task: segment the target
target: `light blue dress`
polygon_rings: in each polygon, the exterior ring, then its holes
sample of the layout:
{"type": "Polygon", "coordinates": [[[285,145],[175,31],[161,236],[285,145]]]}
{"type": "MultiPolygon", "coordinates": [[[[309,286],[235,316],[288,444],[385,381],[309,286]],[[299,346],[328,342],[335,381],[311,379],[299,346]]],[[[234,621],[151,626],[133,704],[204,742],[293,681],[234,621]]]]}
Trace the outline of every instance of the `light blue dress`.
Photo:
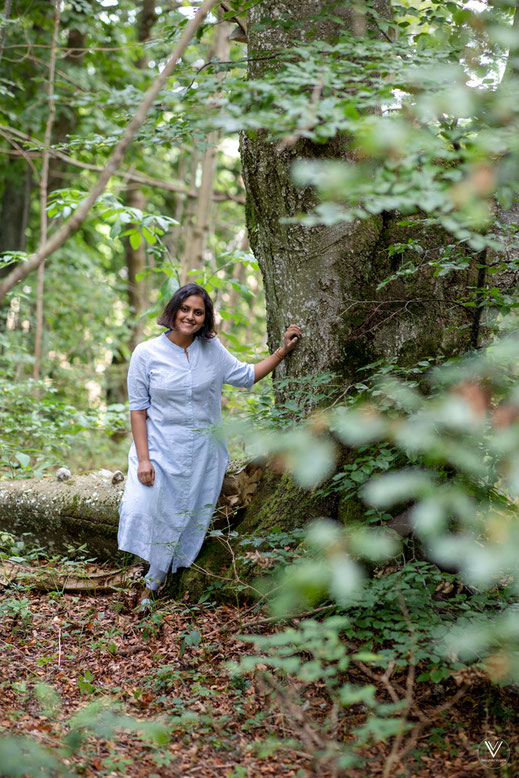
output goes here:
{"type": "Polygon", "coordinates": [[[218,498],[229,459],[225,444],[214,437],[209,428],[221,420],[221,392],[223,383],[249,388],[254,384],[254,366],[240,361],[230,354],[216,337],[206,342],[196,337],[187,350],[188,354],[163,334],[137,346],[132,355],[128,375],[130,410],[147,410],[147,433],[150,459],[155,469],[155,481],[152,487],[144,485],[137,478],[138,461],[134,442],[130,448],[128,473],[125,490],[119,509],[120,518],[118,540],[120,549],[137,555],[162,570],[174,572],[180,567],[189,567],[196,558],[206,534],[218,498]]]}

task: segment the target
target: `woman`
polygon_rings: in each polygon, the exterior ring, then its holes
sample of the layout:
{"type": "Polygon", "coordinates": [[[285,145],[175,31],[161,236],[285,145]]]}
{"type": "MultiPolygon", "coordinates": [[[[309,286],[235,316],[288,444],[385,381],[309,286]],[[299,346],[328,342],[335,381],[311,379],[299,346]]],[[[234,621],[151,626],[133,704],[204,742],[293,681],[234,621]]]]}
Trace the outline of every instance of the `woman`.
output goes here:
{"type": "Polygon", "coordinates": [[[134,441],[130,449],[128,477],[120,508],[119,549],[141,556],[150,563],[141,607],[150,607],[153,595],[170,571],[174,572],[180,567],[188,567],[194,562],[204,539],[218,498],[229,459],[226,447],[210,433],[210,427],[221,420],[221,388],[224,383],[248,388],[271,372],[297,344],[301,335],[299,326],[291,325],[284,334],[284,345],[267,358],[254,365],[241,362],[230,354],[215,336],[213,306],[210,297],[201,286],[191,283],[180,288],[171,298],[158,322],[169,329],[159,336],[138,345],[132,355],[128,373],[131,425],[134,441]]]}

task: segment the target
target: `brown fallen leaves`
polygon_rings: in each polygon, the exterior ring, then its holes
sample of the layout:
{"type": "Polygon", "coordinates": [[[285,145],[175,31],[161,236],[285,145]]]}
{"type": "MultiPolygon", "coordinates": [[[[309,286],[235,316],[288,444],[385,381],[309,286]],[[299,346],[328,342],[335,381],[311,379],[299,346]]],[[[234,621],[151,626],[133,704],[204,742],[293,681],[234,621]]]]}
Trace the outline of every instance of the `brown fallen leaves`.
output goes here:
{"type": "MultiPolygon", "coordinates": [[[[0,736],[9,733],[29,736],[41,745],[58,749],[67,733],[69,718],[94,700],[102,700],[143,721],[163,720],[171,731],[170,743],[157,744],[121,729],[112,740],[88,736],[78,752],[64,761],[73,773],[91,778],[100,775],[140,778],[187,776],[241,778],[264,776],[291,778],[340,775],[356,778],[383,776],[392,744],[386,741],[363,748],[366,766],[334,773],[330,764],[312,751],[312,743],[326,743],[330,736],[326,723],[332,711],[324,682],[269,686],[261,676],[232,677],[225,663],[252,651],[250,646],[239,639],[240,624],[247,624],[249,633],[277,629],[259,612],[255,625],[253,608],[238,608],[232,605],[206,606],[162,599],[157,613],[140,620],[133,611],[133,595],[120,592],[95,596],[3,590],[0,594],[5,616],[0,623],[0,736]],[[62,702],[50,712],[37,694],[37,685],[43,682],[54,689],[62,702]],[[268,752],[264,741],[280,736],[294,739],[289,750],[268,752]],[[184,639],[195,631],[202,637],[198,645],[182,645],[184,639]]],[[[473,673],[467,692],[445,716],[433,714],[468,678],[451,680],[450,685],[416,684],[414,704],[425,722],[432,719],[403,762],[396,761],[390,774],[442,778],[486,776],[475,758],[474,746],[494,733],[494,724],[512,748],[516,739],[510,722],[508,729],[488,712],[489,700],[496,700],[487,678],[473,673]]],[[[344,712],[335,712],[334,737],[341,742],[352,742],[351,730],[364,722],[366,711],[360,704],[344,712]]],[[[389,680],[395,689],[405,689],[406,674],[396,670],[389,680]]],[[[347,679],[352,683],[371,683],[357,665],[347,679]]],[[[379,702],[390,701],[383,683],[377,684],[379,702]]]]}

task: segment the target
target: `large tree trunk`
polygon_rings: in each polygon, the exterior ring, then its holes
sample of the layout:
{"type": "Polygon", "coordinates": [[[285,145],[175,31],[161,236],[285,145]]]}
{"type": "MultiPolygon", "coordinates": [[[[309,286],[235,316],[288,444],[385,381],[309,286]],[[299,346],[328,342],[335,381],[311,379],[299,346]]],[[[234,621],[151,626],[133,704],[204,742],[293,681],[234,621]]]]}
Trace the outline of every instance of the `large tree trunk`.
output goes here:
{"type": "MultiPolygon", "coordinates": [[[[442,230],[401,227],[399,214],[384,213],[362,221],[307,227],[297,224],[282,224],[283,219],[313,211],[317,201],[314,190],[297,188],[291,181],[291,167],[296,159],[349,159],[348,137],[338,136],[321,146],[302,139],[292,146],[268,142],[264,133],[244,134],[241,140],[243,172],[247,193],[247,220],[251,245],[263,273],[267,305],[268,342],[272,349],[280,344],[283,331],[292,322],[301,325],[303,335],[300,347],[279,367],[279,373],[295,377],[333,369],[348,383],[355,379],[359,368],[379,359],[395,357],[402,363],[412,363],[425,356],[450,355],[466,349],[474,340],[474,308],[464,307],[457,302],[465,291],[482,280],[476,268],[478,256],[466,272],[434,279],[432,269],[419,254],[406,253],[406,259],[422,267],[413,277],[404,276],[377,292],[377,285],[398,268],[401,257],[388,257],[387,246],[414,237],[431,259],[449,240],[442,230]]],[[[305,32],[304,24],[283,29],[278,25],[260,24],[268,15],[277,18],[289,8],[284,0],[256,4],[249,13],[249,75],[256,78],[277,64],[264,56],[268,51],[295,44],[305,32]]],[[[297,17],[302,21],[316,15],[327,4],[316,0],[303,0],[298,5],[297,17]]],[[[336,23],[321,18],[312,37],[325,40],[333,39],[336,23]]],[[[351,32],[359,33],[359,22],[347,6],[339,11],[351,32]]],[[[390,15],[389,3],[382,0],[376,4],[381,14],[390,15]]]]}

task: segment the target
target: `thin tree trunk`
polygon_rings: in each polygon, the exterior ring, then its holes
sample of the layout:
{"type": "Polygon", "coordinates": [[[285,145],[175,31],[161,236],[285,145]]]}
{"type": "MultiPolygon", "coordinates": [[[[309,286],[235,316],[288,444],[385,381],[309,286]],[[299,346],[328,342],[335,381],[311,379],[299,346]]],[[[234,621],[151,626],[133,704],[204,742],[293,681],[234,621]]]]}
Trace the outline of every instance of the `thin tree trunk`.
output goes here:
{"type": "Polygon", "coordinates": [[[193,196],[189,195],[185,203],[182,248],[182,253],[179,255],[181,267],[181,283],[184,284],[188,281],[188,271],[191,270],[188,259],[191,254],[190,247],[192,240],[192,228],[197,202],[196,185],[197,177],[200,161],[200,153],[194,148],[191,155],[190,178],[190,186],[194,191],[193,196]]]}
{"type": "MultiPolygon", "coordinates": [[[[133,248],[128,237],[124,239],[125,257],[127,272],[127,294],[130,311],[131,324],[129,328],[128,346],[132,352],[143,337],[144,320],[141,316],[148,306],[148,288],[144,279],[140,275],[144,272],[146,264],[146,253],[145,242],[142,240],[138,248],[133,248]]],[[[126,357],[120,351],[113,354],[109,372],[106,395],[109,403],[125,401],[127,397],[127,386],[126,382],[127,364],[126,357]]],[[[150,38],[152,28],[157,18],[155,10],[155,0],[142,0],[141,9],[137,18],[137,39],[141,44],[150,38]]],[[[144,211],[146,207],[146,199],[143,193],[138,188],[136,184],[130,183],[127,187],[124,199],[127,206],[144,211]]],[[[144,53],[137,62],[137,68],[144,70],[148,64],[148,56],[144,53]]],[[[117,438],[121,436],[120,431],[116,431],[112,437],[117,438]]],[[[134,223],[127,226],[134,227],[134,223]]]]}
{"type": "Polygon", "coordinates": [[[27,239],[27,228],[29,219],[31,199],[32,179],[32,172],[30,167],[28,164],[26,167],[24,183],[24,193],[22,213],[21,218],[21,222],[19,226],[19,251],[25,251],[27,239]]]}
{"type": "MultiPolygon", "coordinates": [[[[216,173],[219,131],[212,131],[207,138],[207,146],[202,158],[201,181],[198,191],[196,209],[194,218],[185,252],[185,263],[188,269],[197,270],[203,267],[205,250],[210,232],[213,191],[216,173]]],[[[219,13],[220,20],[215,29],[213,43],[208,57],[209,61],[215,57],[220,61],[228,60],[230,47],[229,36],[232,30],[232,25],[222,21],[223,14],[219,13]]]]}
{"type": "MultiPolygon", "coordinates": [[[[63,61],[70,67],[76,69],[81,68],[86,50],[87,33],[81,29],[73,28],[68,31],[66,47],[67,51],[63,61]]],[[[56,119],[53,134],[54,145],[68,142],[68,137],[73,134],[76,128],[78,119],[78,111],[67,106],[62,107],[56,119]]],[[[56,153],[51,153],[52,161],[49,171],[48,194],[63,186],[62,180],[66,166],[65,159],[61,158],[56,153]]],[[[88,13],[86,5],[81,7],[81,14],[87,19],[88,13]]],[[[93,12],[93,4],[90,0],[90,12],[93,12]]]]}
{"type": "MultiPolygon", "coordinates": [[[[0,253],[25,250],[26,237],[25,232],[28,214],[27,193],[32,181],[32,173],[29,165],[22,160],[9,158],[6,172],[3,181],[4,191],[1,199],[0,214],[0,253]]],[[[0,278],[6,276],[11,268],[3,265],[0,269],[0,278]]]]}
{"type": "MultiPolygon", "coordinates": [[[[137,249],[133,249],[127,238],[125,244],[126,263],[128,274],[128,299],[131,311],[132,321],[129,342],[131,352],[141,340],[144,326],[144,319],[140,316],[147,309],[147,288],[143,279],[137,277],[144,271],[146,263],[146,252],[144,240],[137,249]]],[[[146,198],[139,189],[129,188],[126,194],[126,202],[129,207],[145,210],[146,198]]]]}
{"type": "Polygon", "coordinates": [[[216,174],[218,132],[214,131],[207,136],[207,147],[202,157],[201,174],[201,182],[196,202],[196,211],[189,241],[186,250],[185,264],[189,270],[198,270],[203,267],[205,250],[210,229],[210,223],[213,185],[216,174]]]}
{"type": "MultiPolygon", "coordinates": [[[[165,238],[165,243],[167,251],[172,261],[177,263],[182,255],[181,246],[181,239],[182,229],[181,225],[184,220],[184,213],[186,206],[186,197],[175,197],[175,203],[174,218],[178,224],[174,225],[165,238]]],[[[187,174],[187,162],[188,156],[187,151],[180,150],[177,166],[177,179],[180,181],[185,181],[187,174]]]]}
{"type": "MultiPolygon", "coordinates": [[[[237,308],[240,297],[240,292],[234,286],[230,288],[228,303],[228,308],[231,312],[237,308]]],[[[234,277],[240,284],[245,280],[245,264],[239,262],[234,277]]],[[[239,246],[239,251],[244,252],[249,248],[249,244],[247,230],[244,229],[239,246]]],[[[232,331],[233,324],[228,321],[223,321],[220,330],[219,334],[225,338],[226,334],[232,331]]]]}
{"type": "MultiPolygon", "coordinates": [[[[129,345],[132,351],[142,338],[144,321],[141,316],[148,306],[148,290],[146,282],[137,276],[143,273],[146,263],[146,250],[144,240],[137,249],[133,249],[128,238],[125,244],[126,263],[128,272],[128,299],[132,313],[133,321],[130,334],[129,345]]],[[[137,39],[141,44],[150,38],[153,26],[157,19],[155,8],[155,0],[142,0],[141,9],[137,19],[137,39]]],[[[128,205],[144,211],[146,207],[146,199],[143,193],[134,185],[128,187],[125,198],[128,205]]],[[[148,58],[145,52],[137,61],[137,67],[143,70],[148,66],[148,58]]]]}
{"type": "MultiPolygon", "coordinates": [[[[150,38],[152,28],[158,18],[155,8],[155,0],[142,0],[141,7],[137,20],[137,37],[138,41],[143,43],[150,38]]],[[[148,57],[146,51],[139,59],[137,62],[137,67],[144,70],[148,65],[148,57]]]]}
{"type": "Polygon", "coordinates": [[[196,14],[187,24],[181,37],[168,61],[158,77],[154,81],[139,104],[134,116],[128,124],[122,138],[116,145],[107,163],[91,191],[64,225],[53,234],[51,238],[30,257],[26,263],[18,265],[0,284],[0,304],[9,292],[17,283],[23,280],[47,258],[61,247],[71,235],[79,229],[99,197],[105,190],[108,183],[122,161],[131,142],[143,124],[151,107],[172,74],[178,61],[189,45],[193,36],[212,8],[220,0],[205,0],[196,14]]]}
{"type": "Polygon", "coordinates": [[[12,0],[5,0],[4,10],[3,14],[4,20],[0,33],[0,61],[1,61],[5,44],[8,22],[10,15],[11,10],[12,0]]]}
{"type": "MultiPolygon", "coordinates": [[[[48,99],[49,112],[44,135],[44,147],[40,185],[40,250],[44,247],[47,241],[47,206],[49,171],[49,153],[48,148],[50,144],[55,114],[54,91],[54,85],[57,41],[61,14],[61,0],[55,0],[55,14],[53,34],[50,53],[48,99]]],[[[44,261],[38,266],[38,281],[37,286],[36,309],[35,351],[34,355],[33,378],[36,382],[40,375],[42,348],[44,280],[44,261]]],[[[38,391],[35,389],[35,397],[38,391]]]]}

